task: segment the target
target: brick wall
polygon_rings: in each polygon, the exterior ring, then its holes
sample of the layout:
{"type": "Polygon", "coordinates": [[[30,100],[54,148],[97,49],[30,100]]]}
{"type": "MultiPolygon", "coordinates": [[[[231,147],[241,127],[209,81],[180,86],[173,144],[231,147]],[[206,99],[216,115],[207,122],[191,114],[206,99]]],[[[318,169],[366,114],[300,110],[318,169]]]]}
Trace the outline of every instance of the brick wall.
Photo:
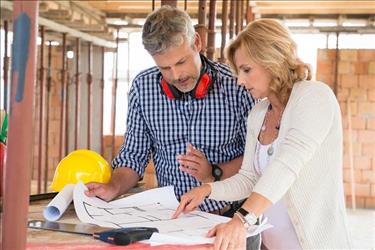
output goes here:
{"type": "MultiPolygon", "coordinates": [[[[353,163],[356,201],[357,207],[364,208],[375,208],[375,50],[363,49],[355,50],[351,49],[349,50],[339,50],[337,70],[337,97],[341,107],[344,133],[344,153],[343,178],[347,204],[348,208],[352,205],[351,201],[352,197],[351,186],[350,161],[349,149],[350,141],[349,136],[351,133],[353,163]],[[351,123],[351,132],[349,128],[349,120],[351,123]]],[[[335,62],[336,58],[336,51],[333,49],[318,50],[317,72],[316,79],[325,82],[333,88],[334,84],[336,66],[335,62]]]]}
{"type": "MultiPolygon", "coordinates": [[[[47,178],[48,182],[52,181],[56,167],[61,160],[59,156],[60,132],[61,82],[62,54],[62,50],[61,46],[53,46],[51,56],[51,88],[50,90],[48,119],[49,123],[48,140],[48,144],[45,143],[46,133],[45,123],[47,118],[46,109],[47,101],[46,103],[47,92],[46,87],[44,91],[45,95],[43,106],[44,112],[43,139],[42,148],[43,154],[42,163],[39,165],[39,147],[40,143],[39,139],[40,93],[40,83],[39,78],[36,83],[34,105],[34,135],[33,158],[32,180],[38,180],[38,168],[41,167],[42,179],[42,193],[43,191],[45,172],[47,172],[47,178]],[[48,145],[48,159],[45,159],[45,149],[48,145]]],[[[94,46],[93,51],[93,87],[92,122],[91,120],[92,128],[91,147],[90,149],[100,153],[101,132],[99,128],[99,122],[101,103],[101,90],[100,86],[101,70],[101,48],[94,46]]],[[[80,80],[80,114],[79,118],[80,124],[80,130],[78,142],[78,149],[87,149],[87,134],[88,114],[87,110],[88,86],[86,81],[88,60],[87,61],[88,48],[87,43],[81,43],[81,50],[80,65],[81,69],[80,80]]],[[[75,136],[74,132],[75,114],[75,85],[74,80],[75,60],[67,60],[69,73],[68,88],[69,94],[68,117],[69,124],[66,133],[68,133],[68,153],[74,150],[74,140],[75,136]]],[[[47,84],[48,46],[44,46],[44,64],[45,70],[44,87],[47,84]]],[[[40,67],[40,46],[38,52],[38,70],[40,67]]],[[[33,188],[32,193],[37,191],[33,188]]],[[[48,188],[47,191],[53,191],[48,188]]]]}
{"type": "MultiPolygon", "coordinates": [[[[61,53],[57,47],[53,46],[51,52],[51,87],[49,93],[49,105],[48,120],[49,124],[48,141],[48,153],[47,164],[44,156],[46,151],[46,143],[45,139],[46,131],[45,123],[47,115],[47,111],[46,107],[47,103],[47,91],[46,86],[44,89],[44,98],[43,109],[45,121],[43,127],[42,162],[41,160],[42,190],[43,191],[45,171],[46,165],[48,169],[47,174],[47,180],[51,180],[54,174],[54,170],[59,161],[59,149],[60,123],[60,98],[61,78],[61,74],[58,69],[61,69],[61,53]]],[[[40,146],[39,138],[40,130],[39,132],[40,102],[40,75],[39,71],[40,65],[40,56],[38,53],[38,69],[34,100],[35,105],[34,108],[34,136],[33,159],[32,180],[38,180],[39,153],[39,144],[40,146]]],[[[45,58],[44,59],[44,86],[47,85],[47,81],[48,71],[47,67],[48,63],[48,46],[45,46],[44,51],[45,58]]],[[[51,191],[48,186],[47,191],[52,192],[51,191]]],[[[33,194],[36,190],[32,190],[33,194]]]]}
{"type": "MultiPolygon", "coordinates": [[[[147,189],[157,187],[157,182],[156,178],[154,165],[152,161],[150,161],[146,169],[145,174],[143,179],[144,187],[147,189]]],[[[103,157],[110,163],[112,159],[112,136],[108,135],[106,135],[105,134],[103,144],[104,142],[104,150],[103,157]]],[[[117,135],[116,137],[115,135],[115,155],[117,155],[125,137],[117,135]]]]}

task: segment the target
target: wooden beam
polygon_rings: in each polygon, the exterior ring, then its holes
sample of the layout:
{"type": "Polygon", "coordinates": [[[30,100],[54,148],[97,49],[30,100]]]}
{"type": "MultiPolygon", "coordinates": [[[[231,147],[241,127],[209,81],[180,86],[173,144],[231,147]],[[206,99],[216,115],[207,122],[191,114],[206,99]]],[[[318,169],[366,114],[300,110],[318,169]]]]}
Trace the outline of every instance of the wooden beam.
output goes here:
{"type": "Polygon", "coordinates": [[[321,13],[328,14],[375,14],[375,1],[251,1],[255,3],[255,7],[254,12],[258,14],[323,14],[321,13]]]}
{"type": "MultiPolygon", "coordinates": [[[[68,36],[79,38],[86,41],[91,42],[96,45],[110,48],[114,48],[116,47],[116,43],[102,39],[98,37],[82,32],[79,31],[66,26],[47,19],[40,17],[39,18],[39,25],[42,25],[49,29],[62,33],[67,33],[68,36]]],[[[13,10],[13,3],[9,1],[2,0],[1,3],[1,7],[9,10],[13,10]]]]}
{"type": "Polygon", "coordinates": [[[0,241],[0,249],[7,250],[17,250],[26,249],[28,210],[30,187],[30,172],[32,164],[33,134],[33,106],[35,93],[37,41],[38,13],[38,1],[18,1],[13,1],[14,5],[13,18],[12,77],[10,105],[10,111],[6,161],[5,166],[5,184],[2,220],[2,226],[0,241]]]}

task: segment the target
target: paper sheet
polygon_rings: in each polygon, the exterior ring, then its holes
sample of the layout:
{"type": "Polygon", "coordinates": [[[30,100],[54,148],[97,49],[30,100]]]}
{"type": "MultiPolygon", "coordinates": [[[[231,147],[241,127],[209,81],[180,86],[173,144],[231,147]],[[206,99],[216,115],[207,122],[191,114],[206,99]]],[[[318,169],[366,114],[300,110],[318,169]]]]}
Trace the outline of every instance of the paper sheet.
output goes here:
{"type": "Polygon", "coordinates": [[[73,192],[75,185],[73,184],[68,184],[55,196],[43,211],[43,215],[46,220],[51,221],[55,221],[59,219],[65,211],[73,199],[73,192]]]}
{"type": "MultiPolygon", "coordinates": [[[[213,227],[218,224],[228,222],[230,218],[199,211],[195,211],[188,214],[182,215],[176,219],[171,219],[172,216],[179,203],[175,197],[172,186],[158,188],[139,193],[122,199],[110,202],[106,202],[96,197],[87,197],[84,193],[86,186],[82,183],[78,183],[74,190],[74,203],[77,215],[82,222],[95,224],[100,226],[116,228],[125,227],[135,227],[139,226],[146,227],[157,227],[160,233],[154,233],[152,237],[147,242],[151,244],[198,244],[213,243],[214,239],[206,237],[207,232],[213,227]]],[[[266,223],[258,226],[253,226],[249,232],[248,236],[254,235],[272,226],[266,223]]]]}

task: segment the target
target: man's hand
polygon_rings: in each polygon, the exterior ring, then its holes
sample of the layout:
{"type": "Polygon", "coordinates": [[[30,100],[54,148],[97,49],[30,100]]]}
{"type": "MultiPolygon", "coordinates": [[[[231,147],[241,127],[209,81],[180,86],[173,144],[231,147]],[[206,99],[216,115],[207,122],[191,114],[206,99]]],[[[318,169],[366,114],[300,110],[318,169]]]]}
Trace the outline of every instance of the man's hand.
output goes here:
{"type": "Polygon", "coordinates": [[[209,231],[207,236],[210,237],[216,236],[214,243],[214,249],[246,249],[246,230],[243,224],[237,216],[234,216],[229,222],[216,225],[214,228],[209,231]]]}
{"type": "Polygon", "coordinates": [[[202,186],[195,188],[188,192],[184,194],[181,198],[180,204],[179,205],[172,217],[174,219],[178,217],[182,212],[187,213],[192,211],[196,209],[197,206],[201,204],[206,197],[211,193],[211,189],[210,185],[206,184],[202,185],[202,186]]]}
{"type": "Polygon", "coordinates": [[[205,183],[214,181],[214,179],[212,175],[212,166],[211,166],[203,152],[200,151],[195,148],[190,144],[188,144],[187,147],[186,154],[184,155],[179,155],[178,154],[177,159],[180,164],[180,170],[189,174],[196,178],[199,181],[205,183]]]}
{"type": "Polygon", "coordinates": [[[113,199],[118,196],[119,190],[116,186],[110,183],[105,184],[96,182],[89,182],[91,183],[87,183],[86,186],[88,189],[89,190],[85,191],[85,194],[90,197],[96,196],[106,201],[109,201],[113,199]]]}
{"type": "Polygon", "coordinates": [[[115,169],[112,173],[111,181],[106,184],[94,182],[87,183],[86,185],[88,189],[85,193],[88,197],[96,196],[106,201],[110,201],[118,196],[128,192],[128,190],[136,185],[139,179],[139,175],[132,169],[128,167],[120,167],[115,169]]]}

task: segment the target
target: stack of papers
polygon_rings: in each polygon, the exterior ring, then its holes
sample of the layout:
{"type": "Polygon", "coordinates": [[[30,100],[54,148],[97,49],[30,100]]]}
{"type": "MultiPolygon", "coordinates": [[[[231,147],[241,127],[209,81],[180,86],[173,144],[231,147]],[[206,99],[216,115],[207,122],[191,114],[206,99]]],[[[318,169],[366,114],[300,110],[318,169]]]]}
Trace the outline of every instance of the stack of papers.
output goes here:
{"type": "MultiPolygon", "coordinates": [[[[78,217],[82,222],[95,224],[104,227],[120,228],[123,227],[153,227],[158,228],[159,233],[154,233],[148,241],[144,241],[152,245],[165,244],[185,244],[189,245],[213,243],[214,239],[206,237],[208,231],[218,224],[228,222],[230,218],[199,211],[194,211],[190,213],[181,215],[176,220],[171,218],[179,204],[175,196],[173,187],[171,186],[153,189],[139,193],[134,195],[110,202],[106,202],[96,197],[87,197],[83,192],[88,188],[82,183],[78,183],[75,187],[73,196],[75,209],[78,217]]],[[[264,219],[261,225],[254,225],[248,232],[248,236],[256,235],[272,226],[264,219]]]]}
{"type": "MultiPolygon", "coordinates": [[[[182,244],[191,245],[213,243],[215,239],[206,237],[208,231],[218,224],[228,222],[231,218],[221,216],[200,211],[194,211],[190,213],[181,215],[176,220],[171,218],[179,204],[175,196],[173,187],[171,186],[153,189],[110,202],[106,202],[96,197],[87,197],[83,192],[88,189],[82,182],[75,185],[67,185],[47,206],[44,210],[44,216],[47,220],[54,221],[59,219],[73,199],[77,216],[82,222],[94,224],[104,227],[114,228],[133,227],[153,227],[158,228],[159,233],[154,233],[150,239],[144,242],[152,245],[169,244],[182,244]]],[[[252,226],[248,232],[248,236],[256,235],[273,226],[267,223],[267,219],[263,219],[261,224],[252,226]]]]}

